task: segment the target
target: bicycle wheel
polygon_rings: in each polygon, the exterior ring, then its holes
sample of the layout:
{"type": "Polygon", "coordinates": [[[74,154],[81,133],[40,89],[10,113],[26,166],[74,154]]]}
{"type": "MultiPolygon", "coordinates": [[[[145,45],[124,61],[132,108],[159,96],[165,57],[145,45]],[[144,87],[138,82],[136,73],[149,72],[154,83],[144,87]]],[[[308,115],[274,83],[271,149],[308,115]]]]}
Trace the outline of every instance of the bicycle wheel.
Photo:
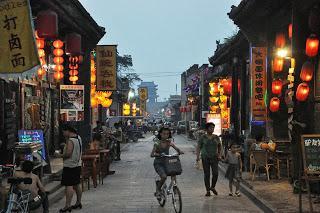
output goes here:
{"type": "Polygon", "coordinates": [[[158,201],[161,207],[164,207],[166,202],[166,195],[165,188],[163,188],[161,192],[160,199],[158,199],[158,201]]]}
{"type": "Polygon", "coordinates": [[[174,186],[173,189],[172,197],[172,201],[174,208],[175,212],[177,213],[181,213],[182,211],[182,202],[181,193],[178,187],[176,186],[174,186]]]}

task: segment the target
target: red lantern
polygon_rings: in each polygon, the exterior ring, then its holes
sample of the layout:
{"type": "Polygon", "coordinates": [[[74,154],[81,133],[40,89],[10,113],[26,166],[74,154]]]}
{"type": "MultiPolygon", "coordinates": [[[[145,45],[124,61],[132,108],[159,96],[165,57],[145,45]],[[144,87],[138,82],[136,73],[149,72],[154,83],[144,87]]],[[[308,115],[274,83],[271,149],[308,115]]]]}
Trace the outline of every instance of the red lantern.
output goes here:
{"type": "Polygon", "coordinates": [[[78,71],[76,70],[70,70],[69,73],[70,76],[73,76],[78,75],[78,71]]]}
{"type": "Polygon", "coordinates": [[[316,36],[317,35],[311,34],[307,40],[306,43],[306,47],[305,51],[307,56],[312,57],[316,56],[318,54],[319,40],[316,36]]]}
{"type": "Polygon", "coordinates": [[[292,24],[289,24],[288,29],[288,36],[291,40],[292,36],[292,24]]]}
{"type": "Polygon", "coordinates": [[[44,39],[36,39],[36,44],[38,49],[43,49],[45,45],[45,43],[44,39]]]}
{"type": "Polygon", "coordinates": [[[69,57],[69,62],[72,64],[76,64],[80,61],[79,60],[78,56],[73,56],[69,57]]]}
{"type": "Polygon", "coordinates": [[[305,101],[307,98],[309,94],[310,89],[309,88],[308,84],[306,83],[300,83],[298,86],[296,93],[296,99],[299,101],[305,101]]]}
{"type": "Polygon", "coordinates": [[[71,55],[80,55],[81,53],[81,35],[80,35],[76,33],[71,33],[66,36],[66,54],[71,55]]]}
{"type": "Polygon", "coordinates": [[[60,40],[56,40],[53,42],[53,46],[57,49],[61,49],[63,46],[63,42],[60,40]]]}
{"type": "Polygon", "coordinates": [[[272,83],[272,93],[277,95],[281,94],[282,88],[282,81],[280,80],[274,80],[272,83]]]}
{"type": "Polygon", "coordinates": [[[36,25],[37,33],[40,38],[53,39],[57,37],[58,35],[58,15],[54,12],[50,10],[46,10],[48,11],[42,11],[37,14],[36,25]]]}
{"type": "Polygon", "coordinates": [[[57,72],[62,72],[64,68],[63,65],[57,64],[59,65],[55,65],[54,70],[57,72]]]}
{"type": "Polygon", "coordinates": [[[44,49],[38,49],[38,54],[40,58],[45,56],[45,52],[44,49]]]}
{"type": "Polygon", "coordinates": [[[276,36],[276,47],[281,48],[283,48],[284,47],[286,42],[285,38],[285,34],[283,33],[278,33],[276,36]]]}
{"type": "Polygon", "coordinates": [[[53,60],[55,64],[62,64],[64,61],[63,57],[54,57],[54,59],[53,60]]]}
{"type": "Polygon", "coordinates": [[[37,72],[38,76],[41,77],[45,74],[45,70],[43,68],[39,68],[37,72]]]}
{"type": "Polygon", "coordinates": [[[226,95],[230,95],[232,90],[232,80],[233,79],[230,78],[222,80],[222,84],[223,86],[224,92],[226,95]]]}
{"type": "Polygon", "coordinates": [[[70,76],[69,79],[71,82],[75,82],[78,81],[78,76],[70,76]]]}
{"type": "Polygon", "coordinates": [[[53,56],[58,56],[59,57],[63,55],[64,53],[65,52],[61,49],[54,49],[53,54],[55,55],[53,56]]]}
{"type": "Polygon", "coordinates": [[[79,65],[77,64],[74,65],[70,64],[69,65],[69,69],[78,69],[79,67],[79,65]]]}
{"type": "Polygon", "coordinates": [[[64,76],[63,72],[55,72],[54,75],[54,79],[59,80],[61,80],[64,76]]]}
{"type": "Polygon", "coordinates": [[[312,79],[314,71],[314,67],[312,63],[308,61],[304,63],[301,70],[300,75],[301,80],[308,82],[312,79]]]}
{"type": "Polygon", "coordinates": [[[275,112],[279,110],[280,106],[280,99],[277,97],[273,97],[270,101],[270,103],[269,108],[271,112],[275,112]]]}
{"type": "Polygon", "coordinates": [[[283,68],[283,64],[284,62],[282,58],[274,58],[273,65],[273,70],[276,72],[281,72],[283,68]]]}
{"type": "Polygon", "coordinates": [[[46,62],[45,58],[41,57],[40,59],[40,63],[42,66],[46,64],[46,62]]]}

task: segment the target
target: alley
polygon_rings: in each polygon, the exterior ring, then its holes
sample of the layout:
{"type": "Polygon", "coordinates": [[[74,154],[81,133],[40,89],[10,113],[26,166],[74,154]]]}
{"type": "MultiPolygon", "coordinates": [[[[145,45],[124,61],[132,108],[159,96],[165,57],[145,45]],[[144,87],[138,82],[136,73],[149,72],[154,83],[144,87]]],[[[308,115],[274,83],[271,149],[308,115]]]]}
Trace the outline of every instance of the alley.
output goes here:
{"type": "MultiPolygon", "coordinates": [[[[83,193],[83,209],[72,212],[93,212],[97,213],[104,212],[148,212],[174,212],[171,201],[167,202],[164,208],[160,207],[153,194],[155,190],[155,185],[154,183],[156,175],[153,168],[153,159],[149,157],[150,152],[152,148],[152,136],[149,136],[145,139],[136,143],[129,144],[122,152],[122,161],[113,163],[111,168],[117,172],[113,176],[108,176],[105,180],[104,185],[99,185],[97,189],[91,188],[90,190],[83,193]]],[[[183,168],[183,174],[178,177],[178,184],[182,193],[183,207],[183,212],[206,212],[261,212],[249,199],[244,196],[238,197],[228,197],[228,183],[224,177],[220,175],[217,189],[219,196],[204,197],[205,192],[203,182],[203,176],[202,171],[195,170],[194,165],[195,158],[193,142],[187,140],[182,136],[175,135],[175,143],[186,153],[181,157],[183,168]]],[[[64,199],[57,203],[51,205],[51,212],[58,212],[59,208],[63,207],[64,203],[64,199]]]]}

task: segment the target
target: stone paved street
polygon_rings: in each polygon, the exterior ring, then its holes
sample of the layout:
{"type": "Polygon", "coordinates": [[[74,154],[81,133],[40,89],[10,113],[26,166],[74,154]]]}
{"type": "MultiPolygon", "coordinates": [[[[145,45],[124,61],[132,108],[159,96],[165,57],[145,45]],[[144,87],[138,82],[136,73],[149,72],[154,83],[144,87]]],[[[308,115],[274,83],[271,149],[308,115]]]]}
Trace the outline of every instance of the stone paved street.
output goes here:
{"type": "MultiPolygon", "coordinates": [[[[93,188],[83,193],[83,209],[72,212],[109,212],[117,213],[122,212],[174,212],[171,200],[168,200],[164,208],[160,207],[153,194],[155,190],[155,185],[154,183],[156,175],[153,168],[153,159],[149,157],[153,143],[150,134],[147,138],[135,144],[131,144],[124,149],[122,153],[122,161],[113,163],[111,168],[117,172],[106,178],[103,185],[99,185],[96,189],[93,188]]],[[[182,193],[183,207],[183,212],[197,213],[204,212],[261,212],[246,196],[237,197],[228,197],[228,182],[220,175],[218,184],[216,188],[219,194],[218,196],[204,197],[205,192],[202,171],[199,171],[194,168],[194,146],[181,136],[175,136],[177,145],[186,153],[181,157],[184,173],[178,177],[178,185],[182,193]]],[[[59,202],[51,205],[51,212],[58,212],[58,209],[63,207],[64,199],[59,202]]]]}

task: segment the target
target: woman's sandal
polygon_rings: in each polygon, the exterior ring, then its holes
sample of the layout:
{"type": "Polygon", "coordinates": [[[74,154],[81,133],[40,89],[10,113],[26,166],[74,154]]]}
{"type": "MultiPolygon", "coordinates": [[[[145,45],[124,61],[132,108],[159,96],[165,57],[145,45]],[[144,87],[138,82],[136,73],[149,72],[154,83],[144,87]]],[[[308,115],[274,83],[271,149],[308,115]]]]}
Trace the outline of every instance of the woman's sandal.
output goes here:
{"type": "Polygon", "coordinates": [[[67,207],[69,208],[64,208],[59,210],[59,213],[70,212],[72,211],[72,207],[67,207]]]}
{"type": "Polygon", "coordinates": [[[71,205],[72,209],[79,209],[77,208],[82,209],[82,205],[83,204],[79,203],[77,204],[76,204],[72,206],[71,205]]]}

